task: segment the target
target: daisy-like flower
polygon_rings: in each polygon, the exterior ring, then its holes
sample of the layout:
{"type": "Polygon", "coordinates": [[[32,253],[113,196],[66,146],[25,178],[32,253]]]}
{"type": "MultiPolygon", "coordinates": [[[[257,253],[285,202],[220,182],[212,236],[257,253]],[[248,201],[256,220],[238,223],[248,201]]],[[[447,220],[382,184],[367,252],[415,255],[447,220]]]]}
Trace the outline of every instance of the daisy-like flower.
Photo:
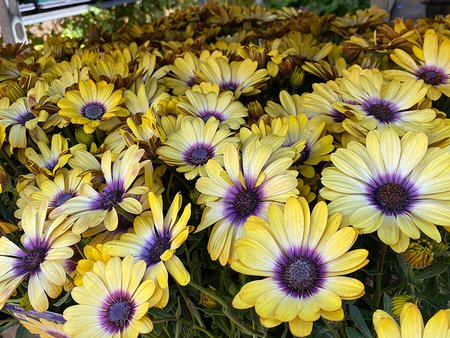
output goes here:
{"type": "Polygon", "coordinates": [[[22,219],[22,214],[24,209],[28,204],[33,203],[39,206],[43,199],[48,199],[48,210],[50,211],[57,207],[59,207],[71,198],[77,196],[82,183],[89,183],[91,175],[90,173],[83,174],[82,169],[78,168],[70,171],[63,167],[54,178],[49,178],[43,174],[38,174],[36,177],[37,186],[27,186],[24,190],[20,192],[20,197],[17,202],[18,209],[15,211],[14,216],[19,219],[22,219]]]}
{"type": "Polygon", "coordinates": [[[161,196],[157,197],[154,193],[149,192],[149,200],[151,212],[146,212],[136,217],[134,224],[134,231],[121,236],[120,240],[116,240],[108,242],[103,245],[103,252],[113,256],[121,256],[132,255],[138,259],[146,262],[146,269],[144,278],[153,280],[156,284],[156,292],[161,293],[158,297],[158,307],[163,307],[167,304],[169,295],[168,282],[168,273],[181,285],[187,285],[190,280],[190,275],[179,258],[175,254],[176,249],[184,243],[188,236],[190,229],[187,225],[191,212],[190,203],[185,207],[180,217],[178,219],[178,213],[181,207],[182,199],[180,194],[176,195],[164,218],[163,212],[163,208],[161,196]]]}
{"type": "Polygon", "coordinates": [[[373,315],[373,324],[378,338],[444,338],[448,337],[448,331],[450,328],[450,309],[440,310],[424,325],[423,319],[419,309],[414,303],[406,303],[403,308],[400,315],[400,327],[397,323],[389,314],[382,310],[376,310],[373,315]]]}
{"type": "Polygon", "coordinates": [[[214,224],[208,243],[208,250],[213,260],[218,260],[223,265],[235,260],[234,245],[235,240],[243,235],[243,225],[250,215],[266,217],[269,202],[285,202],[288,197],[298,193],[296,176],[298,172],[287,169],[292,165],[292,158],[283,152],[284,156],[278,156],[271,144],[261,144],[260,140],[250,139],[244,143],[241,158],[238,149],[232,144],[226,144],[224,152],[224,169],[216,160],[210,160],[206,165],[207,176],[199,178],[196,184],[197,190],[202,193],[199,197],[197,203],[205,205],[201,221],[196,231],[201,231],[214,224]]]}
{"type": "Polygon", "coordinates": [[[344,319],[342,300],[354,300],[364,295],[364,285],[356,279],[343,276],[366,266],[368,253],[365,249],[348,251],[357,239],[357,231],[350,227],[339,228],[342,217],[339,213],[329,216],[326,204],[320,201],[311,212],[305,198],[290,197],[286,202],[284,209],[273,203],[268,208],[268,221],[252,215],[244,225],[244,236],[236,241],[236,250],[237,260],[231,263],[231,267],[238,272],[249,275],[267,277],[261,280],[256,280],[245,284],[233,300],[233,306],[239,309],[254,307],[264,326],[273,327],[287,321],[293,335],[302,337],[310,334],[314,321],[322,317],[328,320],[337,321],[344,319]]]}
{"type": "Polygon", "coordinates": [[[18,321],[32,334],[37,335],[42,338],[70,338],[63,330],[63,324],[57,323],[47,320],[43,318],[39,318],[39,320],[34,319],[29,317],[30,318],[18,321]]]}
{"type": "Polygon", "coordinates": [[[201,80],[212,83],[217,83],[222,91],[232,91],[237,99],[241,95],[254,95],[260,92],[259,88],[269,79],[267,69],[261,69],[257,70],[258,66],[258,62],[250,59],[246,59],[243,61],[232,61],[230,64],[226,57],[211,57],[203,61],[200,61],[200,71],[195,71],[201,80]]]}
{"type": "Polygon", "coordinates": [[[343,121],[343,127],[351,134],[353,129],[347,128],[347,124],[353,125],[364,134],[371,130],[378,129],[380,130],[389,127],[393,127],[405,133],[409,130],[427,132],[426,124],[432,121],[436,116],[436,112],[432,109],[418,109],[414,106],[425,98],[427,90],[422,80],[414,80],[410,79],[402,83],[398,80],[385,81],[382,74],[377,70],[364,70],[355,67],[351,73],[340,82],[341,94],[347,101],[351,101],[352,104],[344,102],[335,102],[334,107],[344,113],[349,109],[354,118],[343,121]]]}
{"type": "Polygon", "coordinates": [[[334,102],[345,102],[344,98],[339,93],[339,85],[334,81],[329,81],[326,83],[314,83],[312,86],[314,92],[305,94],[301,98],[301,106],[308,117],[326,121],[327,126],[327,130],[333,133],[342,133],[344,130],[342,123],[346,116],[335,108],[333,105],[334,102]]]}
{"type": "Polygon", "coordinates": [[[302,104],[301,102],[301,98],[298,94],[290,95],[287,91],[283,90],[279,94],[280,104],[270,101],[266,105],[265,110],[269,116],[273,118],[282,117],[286,117],[290,115],[294,115],[295,116],[303,112],[302,104]]]}
{"type": "Polygon", "coordinates": [[[188,116],[180,116],[181,121],[177,130],[173,133],[169,134],[167,140],[156,150],[160,157],[167,165],[177,166],[177,171],[184,173],[186,179],[191,180],[198,176],[206,176],[205,166],[209,159],[214,159],[222,164],[223,162],[221,158],[223,154],[224,147],[228,142],[237,143],[238,139],[230,136],[231,132],[226,128],[219,128],[220,122],[213,117],[209,118],[205,123],[202,119],[188,116]]]}
{"type": "Polygon", "coordinates": [[[282,122],[288,125],[288,131],[283,146],[292,146],[297,150],[294,159],[293,167],[298,169],[300,174],[305,177],[310,178],[314,177],[315,171],[314,166],[323,161],[329,160],[329,153],[334,149],[333,142],[333,136],[329,135],[325,135],[326,131],[326,122],[322,120],[309,120],[306,114],[303,113],[296,116],[292,116],[282,118],[282,122]],[[300,142],[298,141],[305,141],[304,145],[299,148],[295,146],[300,142]]]}
{"type": "Polygon", "coordinates": [[[91,227],[97,226],[103,222],[106,228],[110,231],[116,230],[118,223],[118,216],[116,208],[120,207],[123,210],[132,214],[140,214],[142,210],[142,206],[138,200],[130,195],[147,193],[147,188],[143,186],[132,186],[141,169],[141,165],[140,160],[145,152],[135,144],[129,148],[120,154],[118,158],[112,164],[112,154],[109,150],[104,153],[101,160],[101,168],[106,182],[100,192],[92,188],[89,184],[85,183],[81,185],[78,196],[72,198],[53,210],[48,217],[52,218],[56,218],[62,215],[71,215],[71,219],[75,221],[72,229],[75,233],[79,234],[91,227]]]}
{"type": "Polygon", "coordinates": [[[47,297],[55,298],[59,295],[66,280],[66,273],[64,269],[65,260],[73,256],[73,250],[69,247],[78,242],[80,237],[67,230],[62,217],[52,221],[46,222],[47,202],[45,199],[38,208],[31,203],[24,211],[21,223],[24,234],[21,238],[21,248],[5,237],[0,237],[0,309],[24,279],[28,279],[28,297],[33,308],[38,311],[46,311],[49,305],[47,297]]]}
{"type": "Polygon", "coordinates": [[[43,111],[37,116],[33,114],[26,98],[20,98],[15,102],[8,106],[9,100],[3,97],[0,101],[0,124],[10,128],[7,133],[8,135],[8,141],[10,144],[10,151],[12,152],[14,148],[21,148],[23,149],[27,147],[27,132],[36,141],[46,139],[45,133],[37,123],[45,121],[48,115],[43,111]]]}
{"type": "Polygon", "coordinates": [[[387,128],[381,132],[377,131],[370,131],[366,140],[366,146],[354,141],[349,143],[346,148],[341,148],[331,155],[332,167],[325,168],[322,173],[322,183],[325,187],[320,192],[323,198],[333,201],[329,204],[330,212],[343,212],[345,224],[350,224],[362,233],[371,233],[376,231],[381,241],[391,246],[394,251],[403,252],[407,249],[411,238],[418,239],[421,231],[437,242],[441,242],[441,236],[435,225],[447,225],[450,217],[450,154],[439,148],[428,148],[428,140],[426,134],[409,132],[401,138],[393,128],[387,128]]]}
{"type": "Polygon", "coordinates": [[[234,96],[232,92],[226,91],[219,94],[219,91],[213,91],[203,92],[196,90],[187,90],[185,100],[184,98],[177,104],[180,109],[189,114],[200,117],[206,122],[211,117],[215,117],[223,125],[227,126],[231,129],[239,129],[239,127],[245,123],[244,119],[248,115],[247,110],[242,103],[238,101],[234,101],[234,96]]]}
{"type": "Polygon", "coordinates": [[[92,272],[87,272],[83,277],[82,286],[75,287],[70,294],[77,304],[66,309],[63,314],[65,319],[64,330],[70,337],[124,337],[137,338],[140,333],[149,333],[153,328],[153,324],[145,314],[152,305],[149,301],[153,294],[155,287],[153,280],[143,280],[145,269],[145,261],[135,262],[133,256],[127,256],[122,261],[117,257],[111,258],[106,264],[100,261],[94,264],[92,272]]]}
{"type": "Polygon", "coordinates": [[[419,61],[414,60],[408,53],[401,49],[395,49],[393,54],[390,55],[391,59],[397,64],[405,70],[390,70],[386,71],[387,76],[391,78],[396,78],[402,80],[413,78],[414,79],[423,80],[428,89],[427,96],[433,100],[438,100],[443,94],[450,98],[450,63],[448,62],[450,51],[450,39],[443,37],[441,41],[437,33],[433,29],[426,30],[422,49],[414,45],[413,50],[414,54],[419,61]]]}
{"type": "Polygon", "coordinates": [[[66,92],[65,97],[58,102],[58,107],[61,108],[59,115],[69,120],[74,124],[82,124],[86,133],[91,133],[103,123],[115,117],[129,116],[129,112],[119,106],[122,99],[122,90],[117,90],[113,92],[114,88],[114,84],[108,84],[104,81],[95,83],[91,80],[84,81],[82,79],[79,83],[79,90],[74,90],[66,92]]]}
{"type": "Polygon", "coordinates": [[[50,148],[47,143],[42,141],[38,141],[37,145],[40,151],[40,155],[32,148],[27,148],[25,151],[25,155],[27,159],[26,163],[30,170],[37,173],[41,172],[49,176],[53,176],[57,171],[65,165],[72,156],[73,155],[69,152],[68,141],[60,134],[56,134],[52,136],[51,144],[50,148]]]}
{"type": "Polygon", "coordinates": [[[74,283],[78,286],[82,285],[82,278],[87,272],[91,272],[95,263],[99,261],[103,262],[106,265],[111,257],[110,255],[106,254],[103,250],[102,244],[97,244],[95,247],[90,245],[86,245],[83,249],[84,256],[87,258],[81,259],[77,262],[76,269],[76,273],[74,279],[74,283]]]}

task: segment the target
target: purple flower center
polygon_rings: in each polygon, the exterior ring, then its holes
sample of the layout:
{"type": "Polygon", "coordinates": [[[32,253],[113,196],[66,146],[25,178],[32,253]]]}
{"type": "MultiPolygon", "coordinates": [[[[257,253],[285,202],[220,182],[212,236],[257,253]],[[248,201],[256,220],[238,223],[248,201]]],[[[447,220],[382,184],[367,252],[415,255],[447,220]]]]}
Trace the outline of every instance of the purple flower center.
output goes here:
{"type": "Polygon", "coordinates": [[[203,119],[204,122],[206,122],[212,117],[216,118],[218,121],[223,122],[225,119],[222,113],[214,111],[202,111],[204,112],[199,112],[199,117],[203,119]]]}
{"type": "Polygon", "coordinates": [[[54,207],[58,207],[65,203],[68,200],[76,196],[76,193],[70,192],[61,192],[55,197],[51,203],[51,206],[54,207]]]}
{"type": "Polygon", "coordinates": [[[191,147],[189,148],[184,155],[184,158],[187,163],[193,166],[201,166],[206,164],[209,159],[213,157],[214,153],[213,149],[211,146],[203,144],[198,144],[191,147]]]}
{"type": "Polygon", "coordinates": [[[437,67],[431,66],[424,66],[417,71],[416,74],[417,79],[421,79],[427,84],[431,84],[429,85],[435,86],[446,83],[448,76],[439,69],[437,67]]]}
{"type": "Polygon", "coordinates": [[[129,301],[125,299],[120,298],[115,300],[108,306],[107,311],[107,319],[110,325],[114,326],[116,328],[123,328],[127,324],[131,317],[132,307],[129,301]]]}
{"type": "Polygon", "coordinates": [[[105,113],[106,112],[106,108],[102,103],[96,102],[92,102],[87,104],[81,109],[81,114],[85,117],[91,120],[100,120],[105,113]]]}
{"type": "Polygon", "coordinates": [[[17,120],[18,124],[22,125],[23,126],[25,125],[27,121],[31,120],[36,117],[31,113],[32,112],[27,111],[22,114],[23,115],[18,116],[17,120]]]}
{"type": "Polygon", "coordinates": [[[398,110],[396,106],[392,103],[386,100],[382,99],[372,99],[362,105],[364,109],[367,114],[375,117],[379,122],[386,123],[395,121],[397,118],[396,114],[398,110]]]}
{"type": "Polygon", "coordinates": [[[28,273],[33,274],[40,270],[40,264],[44,262],[47,254],[47,248],[42,247],[38,247],[27,251],[27,255],[23,257],[23,267],[28,273]]]}
{"type": "Polygon", "coordinates": [[[373,194],[373,200],[378,207],[385,213],[390,215],[395,214],[401,213],[407,210],[409,206],[411,201],[411,197],[409,191],[405,187],[400,184],[396,183],[386,183],[381,185],[374,189],[373,194]]]}
{"type": "Polygon", "coordinates": [[[228,82],[224,82],[220,84],[219,85],[220,89],[224,91],[235,91],[239,85],[239,83],[232,81],[226,81],[228,82]]]}
{"type": "Polygon", "coordinates": [[[285,255],[279,259],[275,276],[281,286],[287,294],[300,298],[307,297],[315,293],[322,284],[325,273],[323,266],[320,263],[313,253],[303,253],[301,249],[297,249],[291,254],[285,255]]]}
{"type": "Polygon", "coordinates": [[[328,116],[332,117],[332,120],[336,123],[342,122],[344,121],[346,116],[342,113],[338,111],[335,109],[334,109],[329,112],[328,116]]]}
{"type": "Polygon", "coordinates": [[[311,150],[307,143],[304,148],[300,153],[300,154],[299,158],[295,161],[293,165],[296,166],[303,165],[305,161],[309,159],[311,152],[311,150]]]}
{"type": "Polygon", "coordinates": [[[101,206],[103,210],[113,210],[111,209],[119,204],[123,199],[123,195],[124,193],[122,189],[104,189],[101,195],[101,206]]]}
{"type": "Polygon", "coordinates": [[[144,248],[144,252],[142,254],[140,258],[147,262],[147,266],[153,265],[161,261],[160,257],[166,250],[170,249],[170,238],[165,236],[161,237],[157,236],[151,243],[150,241],[148,246],[144,248]]]}
{"type": "Polygon", "coordinates": [[[248,190],[244,189],[237,194],[233,202],[234,209],[242,218],[246,218],[252,214],[253,214],[259,203],[260,202],[258,194],[255,190],[248,190]]]}

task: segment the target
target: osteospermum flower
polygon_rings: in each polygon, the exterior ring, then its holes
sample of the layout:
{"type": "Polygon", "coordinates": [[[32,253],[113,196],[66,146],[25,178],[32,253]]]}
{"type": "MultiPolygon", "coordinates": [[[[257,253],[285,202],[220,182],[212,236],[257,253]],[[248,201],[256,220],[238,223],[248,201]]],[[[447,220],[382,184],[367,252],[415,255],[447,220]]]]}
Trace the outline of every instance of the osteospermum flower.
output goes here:
{"type": "Polygon", "coordinates": [[[322,173],[322,183],[325,187],[320,192],[322,197],[332,201],[329,205],[330,212],[342,212],[344,216],[344,224],[350,224],[359,229],[361,233],[371,233],[376,231],[381,241],[389,245],[397,252],[404,252],[408,247],[410,238],[416,239],[420,237],[420,230],[436,241],[441,242],[441,236],[435,225],[447,225],[450,218],[450,197],[447,193],[450,189],[450,154],[439,148],[428,148],[427,136],[422,133],[409,132],[400,139],[396,131],[391,128],[381,131],[370,131],[366,140],[366,146],[354,141],[349,143],[346,149],[338,149],[331,157],[334,166],[325,168],[322,173]]]}
{"type": "Polygon", "coordinates": [[[9,127],[8,133],[8,141],[10,144],[10,151],[12,152],[14,148],[27,148],[27,132],[35,140],[46,140],[45,134],[41,127],[38,126],[38,122],[42,122],[46,120],[47,114],[43,111],[37,116],[33,114],[26,98],[21,98],[19,99],[8,107],[7,105],[9,102],[7,98],[2,98],[0,101],[0,124],[9,127]]]}
{"type": "Polygon", "coordinates": [[[187,117],[180,116],[181,121],[178,128],[175,132],[168,135],[167,139],[162,146],[157,149],[159,156],[165,163],[177,167],[177,171],[184,173],[187,180],[194,179],[197,175],[206,176],[205,166],[209,159],[215,159],[222,163],[221,157],[223,153],[225,145],[229,142],[237,143],[238,139],[230,137],[232,133],[226,128],[219,128],[220,121],[212,117],[205,123],[201,118],[187,117]]]}
{"type": "Polygon", "coordinates": [[[50,148],[46,142],[42,141],[38,141],[37,143],[40,153],[39,155],[33,148],[27,148],[25,151],[25,155],[27,159],[26,163],[32,172],[41,172],[49,176],[53,176],[56,172],[56,171],[64,166],[73,155],[69,152],[68,141],[60,134],[55,134],[52,137],[50,148]]]}
{"type": "Polygon", "coordinates": [[[61,108],[59,115],[69,120],[74,124],[82,124],[86,133],[91,133],[104,122],[116,117],[125,116],[129,115],[128,111],[118,106],[121,102],[122,96],[121,90],[117,90],[113,92],[114,88],[114,84],[108,84],[104,81],[95,83],[91,80],[83,81],[82,79],[79,83],[79,90],[74,90],[66,92],[65,97],[58,102],[58,107],[61,108]]]}
{"type": "Polygon", "coordinates": [[[71,338],[66,334],[64,333],[63,328],[63,324],[57,323],[47,320],[43,318],[39,318],[39,321],[32,318],[27,318],[19,321],[30,333],[34,335],[38,335],[42,338],[71,338]]]}
{"type": "Polygon", "coordinates": [[[77,304],[66,309],[63,314],[65,319],[64,330],[70,337],[87,337],[91,336],[112,337],[137,337],[141,333],[149,333],[153,328],[153,324],[145,314],[152,305],[149,301],[155,289],[154,282],[150,280],[143,280],[145,269],[145,261],[135,262],[133,256],[127,256],[122,261],[117,257],[113,257],[105,264],[99,261],[94,264],[92,272],[87,272],[83,277],[82,286],[75,287],[70,294],[77,304]]]}
{"type": "Polygon", "coordinates": [[[105,265],[111,257],[110,255],[106,254],[103,250],[102,244],[97,244],[95,247],[90,245],[86,245],[83,249],[84,259],[80,259],[77,263],[75,273],[74,281],[75,285],[79,286],[82,285],[82,279],[84,275],[88,272],[92,271],[95,263],[99,261],[103,262],[105,265]]]}
{"type": "Polygon", "coordinates": [[[351,101],[353,103],[339,102],[335,103],[334,107],[344,111],[349,110],[354,117],[343,122],[343,127],[351,134],[353,129],[347,128],[347,124],[356,124],[356,128],[364,134],[371,130],[392,127],[404,133],[411,130],[427,132],[426,124],[432,121],[436,116],[436,112],[431,109],[418,109],[414,106],[425,98],[427,90],[423,85],[423,81],[410,79],[401,84],[398,80],[385,81],[381,73],[376,70],[363,70],[356,68],[348,76],[343,78],[340,84],[341,94],[347,101],[351,101]]]}
{"type": "Polygon", "coordinates": [[[288,126],[287,136],[282,146],[293,146],[296,150],[296,154],[294,158],[293,167],[298,169],[301,175],[308,178],[312,178],[315,173],[314,166],[320,163],[320,162],[329,160],[329,153],[334,149],[333,142],[333,136],[329,135],[325,135],[326,131],[326,122],[322,120],[309,120],[306,114],[303,113],[296,116],[292,116],[282,118],[282,122],[288,126]],[[299,149],[295,146],[298,142],[303,140],[306,142],[299,149]]]}
{"type": "Polygon", "coordinates": [[[337,321],[344,319],[342,300],[354,300],[364,295],[364,285],[356,279],[343,276],[359,269],[367,264],[368,251],[364,249],[348,251],[357,238],[357,231],[350,227],[339,228],[342,217],[339,213],[329,216],[325,202],[319,202],[311,212],[305,199],[292,197],[287,200],[284,210],[274,203],[269,206],[267,222],[259,217],[251,216],[244,225],[244,236],[235,242],[237,260],[231,263],[231,267],[238,272],[249,275],[266,277],[245,284],[233,300],[233,306],[239,309],[254,307],[264,326],[273,327],[287,321],[293,335],[302,337],[310,334],[314,321],[322,317],[328,320],[337,321]]]}
{"type": "Polygon", "coordinates": [[[106,182],[100,192],[93,189],[89,184],[85,183],[81,185],[78,196],[72,198],[53,210],[48,217],[52,218],[56,218],[62,215],[72,215],[70,219],[75,220],[72,230],[79,234],[86,230],[90,227],[94,227],[103,222],[105,226],[110,232],[117,228],[118,220],[118,216],[116,208],[120,207],[123,210],[132,214],[139,214],[142,210],[142,206],[137,199],[131,196],[137,194],[142,194],[147,192],[147,188],[143,186],[131,187],[141,168],[140,160],[144,153],[143,149],[140,150],[136,144],[129,148],[120,154],[118,158],[112,164],[112,155],[111,151],[106,151],[101,160],[101,166],[105,181],[106,182]]]}
{"type": "Polygon", "coordinates": [[[444,338],[448,337],[448,331],[450,328],[450,309],[440,310],[424,325],[423,319],[419,309],[414,303],[406,303],[403,308],[400,317],[400,327],[397,323],[389,314],[382,310],[376,310],[373,315],[373,322],[378,338],[444,338]]]}
{"type": "Polygon", "coordinates": [[[248,115],[247,110],[242,103],[238,101],[234,101],[234,96],[232,92],[226,91],[221,93],[214,91],[203,92],[191,90],[186,90],[186,98],[177,104],[182,110],[194,116],[197,116],[201,118],[206,122],[211,117],[215,117],[223,125],[227,126],[231,129],[237,129],[245,123],[244,118],[248,115]]]}
{"type": "Polygon", "coordinates": [[[175,254],[176,249],[180,247],[186,240],[190,230],[190,226],[186,226],[191,214],[190,203],[185,208],[178,219],[178,213],[181,207],[182,199],[180,194],[176,195],[164,218],[163,212],[163,208],[161,196],[157,197],[154,193],[149,193],[149,200],[151,212],[146,212],[136,217],[134,224],[134,231],[121,236],[120,240],[116,240],[108,242],[103,245],[103,251],[107,254],[114,256],[125,256],[130,254],[146,263],[145,279],[150,279],[155,281],[157,288],[155,294],[159,291],[158,302],[158,306],[163,307],[167,304],[169,295],[168,282],[168,273],[181,285],[185,285],[189,283],[190,279],[190,275],[179,258],[175,254]]]}
{"type": "Polygon", "coordinates": [[[47,203],[45,199],[38,208],[31,203],[24,211],[21,223],[24,234],[21,238],[21,248],[4,236],[0,238],[0,307],[2,307],[23,280],[28,279],[28,297],[33,308],[38,311],[46,311],[49,305],[47,297],[55,298],[59,295],[66,280],[66,273],[64,269],[65,260],[73,256],[73,250],[69,247],[78,242],[80,237],[65,229],[66,225],[62,224],[63,217],[46,223],[47,203]]]}
{"type": "Polygon", "coordinates": [[[414,79],[423,80],[428,89],[427,96],[433,100],[438,100],[443,94],[450,98],[450,64],[448,60],[450,52],[450,39],[443,37],[442,40],[434,30],[430,29],[426,31],[422,49],[414,45],[413,50],[414,54],[419,61],[414,60],[408,53],[400,49],[395,49],[393,54],[390,55],[393,61],[405,70],[389,70],[385,73],[391,78],[396,78],[402,80],[413,78],[414,79]]]}
{"type": "Polygon", "coordinates": [[[249,216],[254,215],[266,218],[268,205],[271,202],[284,202],[289,197],[297,193],[296,171],[287,170],[292,163],[292,157],[283,156],[277,157],[271,144],[262,144],[257,140],[248,140],[243,146],[241,158],[238,150],[231,144],[226,145],[224,153],[224,169],[217,161],[211,160],[206,164],[206,177],[199,178],[196,184],[197,190],[202,193],[198,199],[197,203],[206,205],[199,225],[196,231],[200,231],[214,224],[208,243],[208,250],[213,260],[218,260],[223,265],[235,259],[234,246],[235,240],[243,235],[243,225],[249,216]]]}
{"type": "Polygon", "coordinates": [[[226,57],[212,57],[200,61],[200,71],[194,72],[204,81],[212,83],[217,83],[222,91],[232,91],[237,98],[241,95],[254,95],[260,92],[259,88],[268,80],[268,73],[266,69],[261,69],[257,70],[258,66],[258,62],[250,59],[246,59],[243,61],[235,61],[229,62],[226,57]]]}

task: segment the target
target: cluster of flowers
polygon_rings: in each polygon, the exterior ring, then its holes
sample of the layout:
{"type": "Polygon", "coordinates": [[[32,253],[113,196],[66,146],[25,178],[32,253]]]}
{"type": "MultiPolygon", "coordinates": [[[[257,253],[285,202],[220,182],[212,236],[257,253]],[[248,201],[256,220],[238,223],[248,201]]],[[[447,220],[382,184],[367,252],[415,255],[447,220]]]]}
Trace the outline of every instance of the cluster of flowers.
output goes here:
{"type": "MultiPolygon", "coordinates": [[[[27,45],[7,46],[0,51],[0,140],[4,165],[0,178],[5,192],[17,191],[15,216],[18,225],[2,223],[0,243],[0,307],[7,309],[13,296],[37,311],[47,311],[52,300],[69,292],[73,302],[63,310],[64,324],[50,324],[46,319],[21,321],[32,332],[60,337],[136,337],[153,329],[147,310],[166,307],[170,298],[168,274],[180,285],[197,285],[183,263],[189,260],[188,238],[202,232],[211,260],[249,277],[231,301],[234,309],[254,308],[263,326],[269,329],[285,322],[294,336],[308,336],[319,317],[336,322],[344,319],[343,300],[356,300],[365,294],[364,282],[348,275],[368,265],[368,248],[351,249],[358,237],[369,235],[419,269],[431,264],[434,247],[446,251],[445,236],[450,227],[450,123],[445,114],[450,96],[450,19],[387,22],[386,13],[375,7],[342,17],[316,15],[291,8],[273,10],[262,7],[223,6],[211,4],[175,12],[148,25],[127,27],[111,34],[91,35],[85,40],[50,37],[39,51],[27,45]]],[[[409,303],[402,310],[402,329],[381,309],[373,314],[375,329],[380,337],[422,337],[423,323],[417,306],[409,303]]],[[[450,323],[450,310],[440,310],[425,328],[424,337],[446,336],[450,323]]]]}

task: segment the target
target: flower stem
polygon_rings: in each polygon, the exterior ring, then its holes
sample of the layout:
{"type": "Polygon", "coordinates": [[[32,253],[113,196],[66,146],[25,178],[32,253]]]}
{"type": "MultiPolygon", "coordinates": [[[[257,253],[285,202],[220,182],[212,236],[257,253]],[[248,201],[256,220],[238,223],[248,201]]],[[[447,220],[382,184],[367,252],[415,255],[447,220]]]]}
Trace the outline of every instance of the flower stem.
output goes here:
{"type": "Polygon", "coordinates": [[[17,165],[14,164],[11,159],[3,148],[1,150],[1,154],[4,159],[5,159],[8,164],[9,168],[7,169],[12,169],[15,173],[17,176],[17,177],[21,175],[17,168],[17,165]]]}
{"type": "Polygon", "coordinates": [[[202,292],[214,300],[221,305],[224,313],[228,318],[242,330],[242,332],[248,335],[252,335],[256,337],[263,337],[267,336],[263,333],[254,329],[239,318],[227,302],[218,296],[212,291],[205,288],[199,284],[191,280],[189,284],[198,291],[202,292]]]}

